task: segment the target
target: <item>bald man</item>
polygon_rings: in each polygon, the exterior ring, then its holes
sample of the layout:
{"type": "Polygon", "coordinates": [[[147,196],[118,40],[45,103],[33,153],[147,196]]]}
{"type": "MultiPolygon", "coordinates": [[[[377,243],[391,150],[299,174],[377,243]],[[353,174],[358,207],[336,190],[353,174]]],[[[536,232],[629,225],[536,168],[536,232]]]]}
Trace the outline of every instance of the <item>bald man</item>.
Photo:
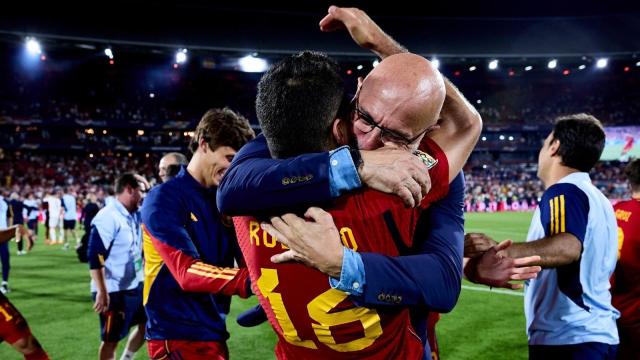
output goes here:
{"type": "Polygon", "coordinates": [[[161,159],[158,166],[159,172],[158,174],[162,182],[165,182],[174,177],[178,172],[181,166],[186,166],[188,163],[186,156],[180,153],[176,152],[172,152],[164,155],[161,159]]]}

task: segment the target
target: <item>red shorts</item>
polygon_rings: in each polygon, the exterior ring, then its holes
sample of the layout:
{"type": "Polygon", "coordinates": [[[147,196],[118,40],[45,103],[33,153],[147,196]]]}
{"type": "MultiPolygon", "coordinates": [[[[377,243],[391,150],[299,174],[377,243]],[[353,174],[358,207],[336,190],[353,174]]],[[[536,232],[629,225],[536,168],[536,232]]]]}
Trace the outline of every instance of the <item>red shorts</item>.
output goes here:
{"type": "Polygon", "coordinates": [[[31,333],[26,321],[20,313],[3,294],[0,293],[0,341],[7,341],[10,345],[23,338],[29,337],[31,333]]]}
{"type": "Polygon", "coordinates": [[[227,346],[225,342],[205,341],[166,340],[148,340],[148,349],[150,358],[154,360],[171,360],[175,359],[192,360],[225,360],[229,358],[227,346]]]}

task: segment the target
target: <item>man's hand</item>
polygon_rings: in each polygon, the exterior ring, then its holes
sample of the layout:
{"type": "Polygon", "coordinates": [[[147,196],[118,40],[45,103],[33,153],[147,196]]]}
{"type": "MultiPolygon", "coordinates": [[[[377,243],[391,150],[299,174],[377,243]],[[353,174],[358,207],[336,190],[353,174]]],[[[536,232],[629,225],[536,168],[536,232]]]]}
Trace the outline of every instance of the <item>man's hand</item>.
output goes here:
{"type": "Polygon", "coordinates": [[[540,261],[540,256],[532,256],[520,258],[503,257],[501,252],[513,244],[511,240],[506,240],[491,248],[481,256],[469,260],[464,269],[465,276],[472,282],[486,285],[494,287],[500,287],[514,290],[524,287],[519,283],[511,283],[511,281],[526,280],[536,278],[538,273],[542,270],[540,266],[527,266],[533,263],[540,261]]]}
{"type": "Polygon", "coordinates": [[[466,233],[464,240],[464,257],[469,258],[474,258],[478,257],[482,255],[488,250],[493,247],[497,245],[497,242],[485,234],[481,233],[466,233]]]}
{"type": "Polygon", "coordinates": [[[401,198],[408,207],[417,207],[421,202],[431,188],[431,180],[426,165],[416,156],[404,150],[388,148],[381,148],[373,151],[360,151],[363,160],[363,164],[358,170],[362,182],[371,188],[386,193],[395,194],[401,198]]]}
{"type": "Polygon", "coordinates": [[[98,291],[96,295],[96,299],[93,308],[96,313],[102,313],[107,311],[109,307],[110,297],[109,299],[109,294],[105,291],[98,291]]]}
{"type": "Polygon", "coordinates": [[[151,187],[147,179],[141,175],[137,174],[134,174],[134,176],[140,186],[141,191],[143,192],[147,192],[151,187]]]}
{"type": "Polygon", "coordinates": [[[343,8],[335,6],[331,6],[328,10],[328,14],[318,23],[322,32],[330,32],[346,28],[355,42],[360,46],[366,49],[370,49],[383,59],[388,56],[408,51],[395,41],[388,35],[362,10],[355,8],[343,8]]]}
{"type": "Polygon", "coordinates": [[[262,223],[262,228],[291,250],[272,256],[271,261],[275,263],[280,263],[290,261],[297,261],[316,269],[329,276],[339,278],[342,270],[343,248],[338,231],[331,215],[322,209],[315,207],[311,207],[306,211],[305,216],[310,222],[293,214],[286,214],[280,217],[271,217],[271,223],[262,223]]]}
{"type": "Polygon", "coordinates": [[[15,237],[21,230],[19,229],[21,229],[20,225],[16,224],[9,227],[0,231],[0,243],[8,242],[9,241],[15,237]]]}

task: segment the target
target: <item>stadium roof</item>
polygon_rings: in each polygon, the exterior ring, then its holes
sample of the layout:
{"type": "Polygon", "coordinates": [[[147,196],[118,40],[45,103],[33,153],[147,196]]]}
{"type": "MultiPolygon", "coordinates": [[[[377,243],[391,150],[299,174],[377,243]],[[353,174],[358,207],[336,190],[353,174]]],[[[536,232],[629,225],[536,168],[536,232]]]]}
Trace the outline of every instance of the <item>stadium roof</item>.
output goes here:
{"type": "MultiPolygon", "coordinates": [[[[349,38],[342,34],[323,34],[318,29],[318,22],[326,13],[329,2],[319,1],[277,2],[265,1],[258,3],[243,1],[224,2],[187,0],[183,1],[123,1],[74,3],[54,2],[38,5],[28,2],[14,4],[0,12],[0,35],[5,40],[25,35],[53,36],[60,41],[107,42],[111,44],[148,44],[216,50],[236,50],[272,53],[292,52],[305,49],[322,50],[334,55],[356,55],[367,53],[355,47],[349,38]]],[[[378,3],[359,1],[336,1],[337,4],[354,5],[366,10],[387,32],[414,52],[443,57],[536,56],[627,55],[640,54],[640,1],[530,1],[411,1],[397,0],[378,3]]]]}

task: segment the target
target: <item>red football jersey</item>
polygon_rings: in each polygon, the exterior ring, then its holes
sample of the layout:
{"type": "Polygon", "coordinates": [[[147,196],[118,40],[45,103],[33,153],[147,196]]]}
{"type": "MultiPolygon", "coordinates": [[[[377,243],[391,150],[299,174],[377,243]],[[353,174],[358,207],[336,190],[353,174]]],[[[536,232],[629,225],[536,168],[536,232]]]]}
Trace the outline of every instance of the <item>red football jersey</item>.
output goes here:
{"type": "Polygon", "coordinates": [[[618,231],[619,237],[619,257],[616,269],[611,279],[612,285],[612,302],[615,308],[621,312],[621,317],[618,321],[623,325],[640,324],[640,200],[634,199],[617,203],[614,207],[619,228],[618,231]]]}
{"type": "MultiPolygon", "coordinates": [[[[326,275],[300,264],[274,264],[269,260],[272,255],[283,252],[287,249],[275,239],[261,230],[258,221],[251,217],[235,217],[234,222],[240,246],[250,272],[253,288],[259,300],[279,338],[275,351],[277,359],[422,359],[423,345],[411,327],[408,309],[392,308],[377,310],[358,306],[351,301],[347,293],[331,288],[326,275]]],[[[411,246],[416,223],[422,210],[432,202],[444,197],[448,191],[448,164],[443,152],[432,141],[428,140],[421,145],[422,150],[432,155],[439,162],[430,170],[432,189],[420,208],[416,209],[406,208],[401,200],[395,196],[364,189],[339,198],[331,209],[327,209],[332,215],[344,245],[358,252],[373,252],[394,256],[399,255],[398,247],[411,246]]]]}

